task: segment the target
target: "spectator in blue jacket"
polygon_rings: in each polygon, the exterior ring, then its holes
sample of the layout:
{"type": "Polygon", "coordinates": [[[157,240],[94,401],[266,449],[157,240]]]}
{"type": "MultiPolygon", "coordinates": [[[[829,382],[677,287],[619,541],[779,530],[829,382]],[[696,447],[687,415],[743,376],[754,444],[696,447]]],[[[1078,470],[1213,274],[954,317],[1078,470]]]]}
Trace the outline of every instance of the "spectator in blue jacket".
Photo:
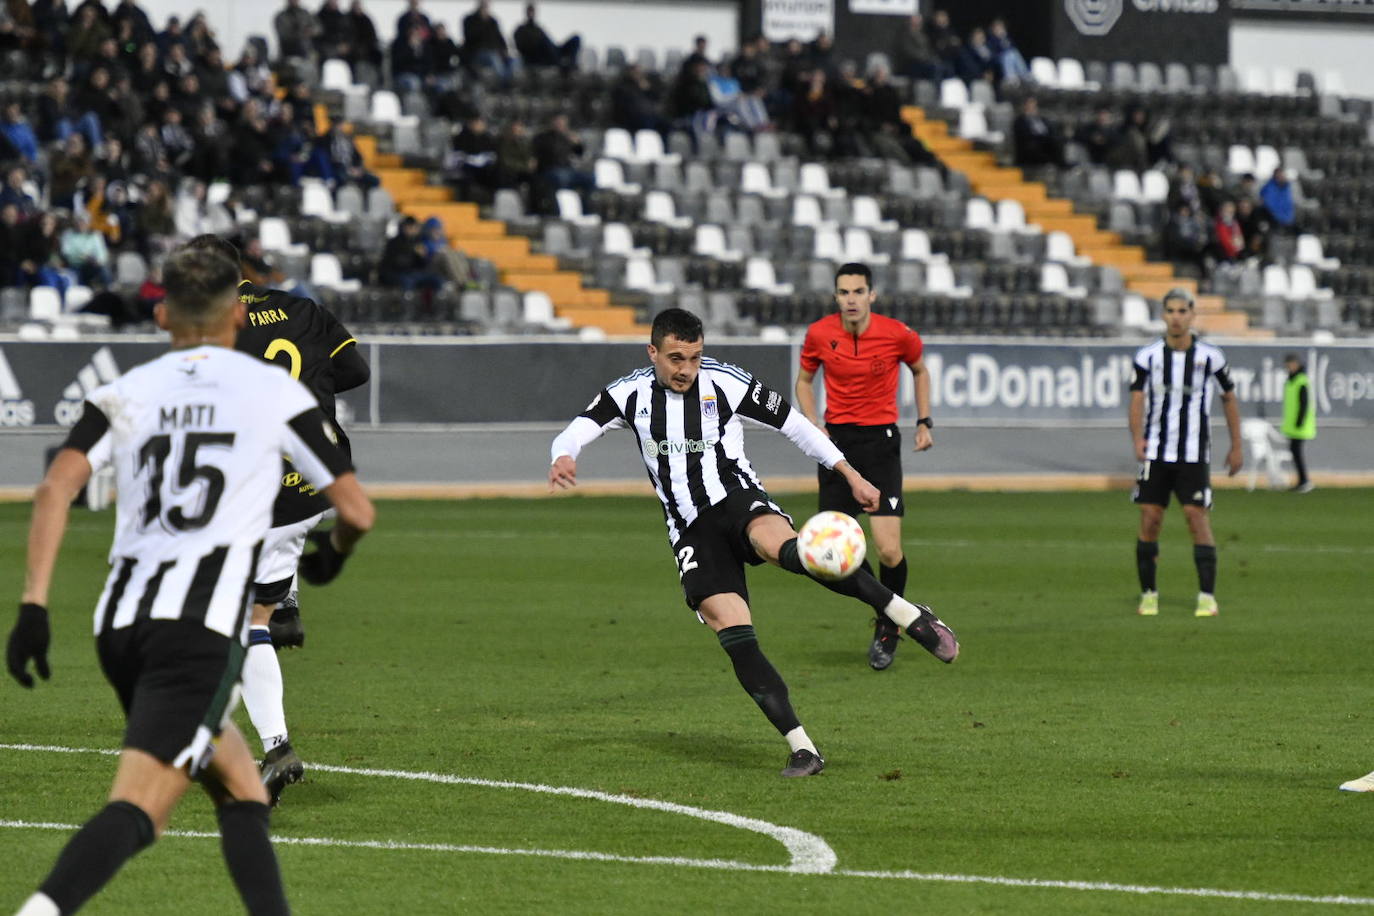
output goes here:
{"type": "Polygon", "coordinates": [[[1296,233],[1296,210],[1292,186],[1284,170],[1280,168],[1275,170],[1272,177],[1260,190],[1260,198],[1278,226],[1284,231],[1296,233]]]}
{"type": "Polygon", "coordinates": [[[35,132],[25,116],[19,102],[11,102],[5,106],[3,120],[0,124],[0,131],[28,162],[33,163],[37,161],[39,146],[35,132]]]}

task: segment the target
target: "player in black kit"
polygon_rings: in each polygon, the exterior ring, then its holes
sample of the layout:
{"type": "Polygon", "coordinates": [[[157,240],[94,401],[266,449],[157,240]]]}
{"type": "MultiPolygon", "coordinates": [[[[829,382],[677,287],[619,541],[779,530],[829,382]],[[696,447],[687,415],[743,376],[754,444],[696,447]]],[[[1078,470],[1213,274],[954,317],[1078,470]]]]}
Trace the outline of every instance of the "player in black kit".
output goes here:
{"type": "MultiPolygon", "coordinates": [[[[272,523],[259,563],[248,652],[243,669],[243,699],[263,746],[262,776],[275,806],[285,786],[302,778],[305,766],[290,744],[285,718],[282,673],[273,648],[303,645],[303,634],[294,587],[296,570],[308,536],[330,506],[289,464],[283,468],[281,490],[274,505],[272,523]]],[[[241,271],[248,276],[238,287],[239,300],[247,307],[247,322],[236,339],[236,349],[283,367],[314,395],[333,428],[340,450],[351,457],[350,441],[336,420],[336,394],[364,385],[371,375],[351,333],[330,312],[309,299],[263,285],[233,243],[212,234],[190,239],[185,248],[215,251],[241,265],[241,271]]]]}

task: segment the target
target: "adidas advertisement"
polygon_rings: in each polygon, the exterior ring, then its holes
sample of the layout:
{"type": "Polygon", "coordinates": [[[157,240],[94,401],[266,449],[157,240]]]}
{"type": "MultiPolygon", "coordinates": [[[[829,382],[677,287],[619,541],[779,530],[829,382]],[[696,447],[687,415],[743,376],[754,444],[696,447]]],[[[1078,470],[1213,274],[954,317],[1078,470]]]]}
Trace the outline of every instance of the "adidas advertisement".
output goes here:
{"type": "MultiPolygon", "coordinates": [[[[373,382],[339,398],[340,416],[360,425],[559,423],[586,408],[585,395],[648,363],[642,343],[580,343],[433,342],[364,344],[373,382]],[[539,352],[541,347],[566,348],[561,353],[539,352]]],[[[975,342],[932,338],[923,357],[931,378],[934,413],[942,420],[1015,425],[1071,422],[1124,423],[1133,356],[1139,344],[1092,342],[975,342]]],[[[79,418],[82,403],[89,391],[165,351],[164,343],[15,343],[0,343],[0,437],[8,427],[69,427],[79,418]]],[[[1301,347],[1322,421],[1374,424],[1374,348],[1356,344],[1301,347]]],[[[1279,344],[1223,344],[1244,416],[1276,417],[1281,413],[1285,354],[1295,348],[1279,344]]],[[[745,367],[769,387],[790,398],[801,344],[714,343],[708,339],[706,355],[745,367]]],[[[914,421],[914,385],[904,372],[899,397],[904,422],[914,421]]]]}

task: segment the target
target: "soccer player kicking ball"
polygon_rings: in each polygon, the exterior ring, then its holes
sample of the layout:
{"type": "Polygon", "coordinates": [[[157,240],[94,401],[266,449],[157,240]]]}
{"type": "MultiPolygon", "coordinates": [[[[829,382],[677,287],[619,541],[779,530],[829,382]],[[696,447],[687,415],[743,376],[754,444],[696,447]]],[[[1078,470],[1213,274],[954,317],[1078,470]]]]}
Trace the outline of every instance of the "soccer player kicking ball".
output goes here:
{"type": "MultiPolygon", "coordinates": [[[[793,710],[785,683],[761,651],[750,614],[744,566],[769,562],[797,575],[806,575],[790,518],[769,498],[743,450],[743,418],[779,431],[808,456],[845,477],[856,502],[871,512],[880,493],[846,462],[838,448],[802,414],[744,370],[703,357],[704,334],[701,320],[686,310],[668,309],[655,316],[648,353],[651,364],[609,384],[554,440],[551,451],[550,490],[576,485],[576,460],[582,449],[609,429],[630,428],[661,503],[687,604],[716,634],[733,665],[739,681],[792,749],[783,777],[802,777],[822,772],[824,761],[793,710]]],[[[891,619],[937,659],[952,663],[960,651],[954,633],[927,607],[907,602],[862,568],[843,580],[818,582],[835,592],[859,599],[891,619]]]]}
{"type": "Polygon", "coordinates": [[[191,781],[200,781],[217,808],[223,856],[246,909],[257,916],[290,912],[268,830],[268,796],[246,741],[229,718],[237,699],[257,562],[271,519],[283,456],[329,498],[340,518],[330,537],[302,562],[302,576],[317,584],[335,578],[350,550],[373,523],[373,510],[347,459],[331,440],[325,416],[309,391],[285,372],[231,349],[246,312],[235,294],[239,267],[211,251],[175,253],[165,264],[166,301],[156,309],[157,323],[172,334],[172,351],[93,391],[75,427],[37,490],[29,537],[26,580],[18,619],[9,637],[6,656],[9,673],[25,687],[34,686],[28,663],[46,680],[50,634],[46,604],[70,505],[95,468],[113,463],[118,489],[116,531],[110,554],[111,570],[93,618],[99,661],[126,714],[123,747],[108,804],[70,839],[47,878],[19,910],[19,916],[64,916],[75,912],[130,859],[159,836],[191,781]]]}

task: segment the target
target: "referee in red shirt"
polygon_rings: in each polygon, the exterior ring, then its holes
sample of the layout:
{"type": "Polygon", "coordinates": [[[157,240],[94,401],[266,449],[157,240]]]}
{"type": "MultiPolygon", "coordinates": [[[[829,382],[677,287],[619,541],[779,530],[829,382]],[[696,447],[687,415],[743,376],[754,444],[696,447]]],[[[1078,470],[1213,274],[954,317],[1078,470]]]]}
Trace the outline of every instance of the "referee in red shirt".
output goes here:
{"type": "MultiPolygon", "coordinates": [[[[826,401],[824,428],[854,468],[881,491],[880,507],[869,513],[871,534],[878,553],[880,583],[903,596],[908,567],[901,547],[901,518],[904,513],[902,487],[901,436],[896,424],[898,419],[897,395],[901,364],[908,366],[914,377],[918,414],[914,450],[923,452],[933,446],[929,411],[929,378],[922,361],[923,344],[919,335],[902,322],[871,312],[876,296],[868,266],[849,262],[838,269],[834,288],[838,310],[808,326],[795,389],[795,405],[818,427],[813,377],[823,367],[826,401]]],[[[819,510],[835,510],[856,516],[862,512],[841,475],[819,468],[819,510]]],[[[899,636],[898,627],[879,616],[868,652],[870,667],[881,671],[891,665],[899,636]]]]}

